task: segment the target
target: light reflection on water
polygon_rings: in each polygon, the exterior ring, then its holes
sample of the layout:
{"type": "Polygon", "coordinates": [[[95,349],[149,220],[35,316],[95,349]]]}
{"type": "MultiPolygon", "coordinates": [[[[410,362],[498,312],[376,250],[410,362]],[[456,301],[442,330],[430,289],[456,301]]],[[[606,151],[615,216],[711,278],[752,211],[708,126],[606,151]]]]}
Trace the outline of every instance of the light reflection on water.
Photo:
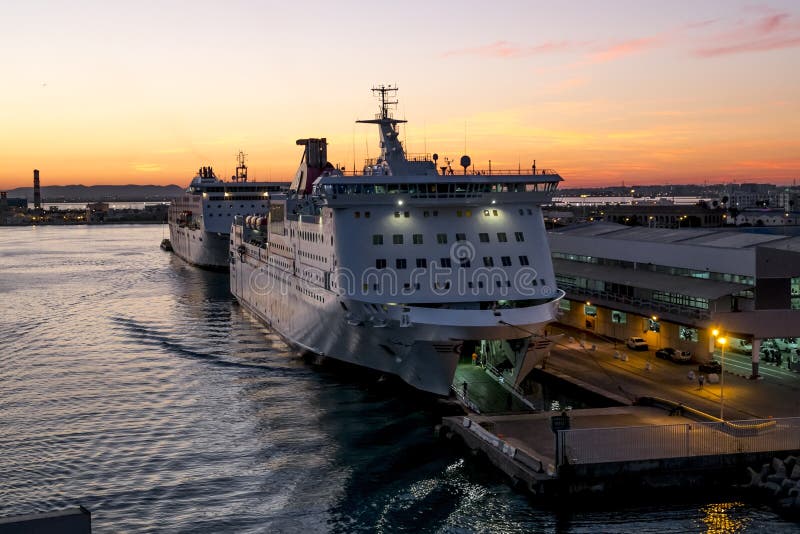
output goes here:
{"type": "Polygon", "coordinates": [[[279,338],[242,311],[229,296],[226,275],[196,270],[158,248],[163,230],[157,226],[0,228],[0,516],[49,510],[82,504],[92,511],[94,532],[330,532],[727,532],[724,527],[788,532],[793,526],[767,512],[742,505],[690,504],[556,512],[517,494],[485,465],[434,439],[432,430],[438,418],[424,398],[375,386],[366,377],[347,377],[348,371],[312,367],[292,355],[279,338]]]}

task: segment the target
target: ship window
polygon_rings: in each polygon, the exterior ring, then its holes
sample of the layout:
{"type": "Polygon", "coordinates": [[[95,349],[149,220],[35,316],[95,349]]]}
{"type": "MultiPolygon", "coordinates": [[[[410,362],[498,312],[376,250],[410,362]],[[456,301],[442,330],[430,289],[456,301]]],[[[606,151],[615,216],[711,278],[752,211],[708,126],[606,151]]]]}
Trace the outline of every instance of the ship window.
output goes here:
{"type": "Polygon", "coordinates": [[[468,288],[473,288],[473,284],[474,285],[472,281],[469,281],[468,284],[468,288]]]}
{"type": "Polygon", "coordinates": [[[524,210],[520,208],[518,211],[519,213],[519,215],[524,215],[524,210]]]}
{"type": "Polygon", "coordinates": [[[411,286],[410,283],[404,283],[404,289],[409,290],[410,290],[411,286]]]}
{"type": "Polygon", "coordinates": [[[376,259],[376,263],[375,264],[377,269],[381,269],[386,268],[387,263],[386,259],[376,259]]]}
{"type": "Polygon", "coordinates": [[[370,218],[371,214],[369,211],[366,211],[364,214],[365,218],[370,218]]]}
{"type": "Polygon", "coordinates": [[[246,206],[242,204],[241,203],[240,208],[244,208],[246,206]]]}
{"type": "Polygon", "coordinates": [[[465,213],[466,217],[471,217],[472,213],[471,210],[467,210],[465,213]]]}
{"type": "Polygon", "coordinates": [[[456,236],[456,241],[466,241],[466,237],[464,233],[457,233],[456,236]]]}
{"type": "Polygon", "coordinates": [[[451,260],[448,256],[448,258],[441,258],[440,263],[441,266],[446,268],[450,268],[451,266],[451,260]]]}
{"type": "Polygon", "coordinates": [[[501,242],[507,242],[507,236],[505,232],[499,232],[497,233],[498,241],[501,242]]]}
{"type": "Polygon", "coordinates": [[[360,213],[361,212],[357,211],[354,213],[354,217],[356,218],[360,218],[360,213]]]}
{"type": "Polygon", "coordinates": [[[433,210],[432,214],[435,218],[436,217],[439,215],[438,210],[433,210]]]}
{"type": "Polygon", "coordinates": [[[402,258],[398,258],[397,260],[396,258],[396,268],[399,269],[406,269],[407,265],[407,263],[406,259],[402,258]]]}
{"type": "Polygon", "coordinates": [[[413,234],[413,243],[416,244],[423,244],[423,235],[421,234],[413,234]]]}
{"type": "Polygon", "coordinates": [[[447,234],[442,233],[438,233],[440,234],[437,234],[437,240],[438,244],[447,244],[447,234]]]}
{"type": "Polygon", "coordinates": [[[393,244],[397,245],[399,244],[403,244],[403,234],[394,234],[393,237],[393,244]]]}
{"type": "Polygon", "coordinates": [[[502,256],[501,259],[502,265],[505,266],[511,266],[512,263],[511,260],[510,256],[502,256]]]}
{"type": "Polygon", "coordinates": [[[481,233],[480,232],[479,237],[480,242],[484,242],[485,243],[489,242],[489,237],[488,233],[481,233]]]}
{"type": "Polygon", "coordinates": [[[540,279],[540,281],[542,285],[546,285],[546,283],[545,279],[540,279]]]}
{"type": "Polygon", "coordinates": [[[498,210],[493,210],[493,214],[494,216],[498,216],[498,210]]]}
{"type": "Polygon", "coordinates": [[[483,210],[484,216],[488,216],[490,215],[490,211],[487,209],[483,210]]]}
{"type": "Polygon", "coordinates": [[[451,286],[451,285],[449,281],[446,281],[444,285],[444,289],[449,290],[451,286]]]}
{"type": "Polygon", "coordinates": [[[527,213],[528,215],[532,215],[533,213],[531,209],[527,209],[527,213]]]}
{"type": "Polygon", "coordinates": [[[492,257],[483,257],[483,260],[484,266],[488,267],[492,267],[494,266],[493,259],[492,257]]]}
{"type": "Polygon", "coordinates": [[[400,216],[400,212],[399,211],[395,211],[394,213],[394,217],[397,218],[401,217],[400,216]]]}
{"type": "Polygon", "coordinates": [[[417,258],[416,261],[416,267],[419,268],[427,268],[427,259],[425,258],[417,258]]]}
{"type": "Polygon", "coordinates": [[[255,208],[255,205],[253,204],[251,204],[251,208],[255,208]]]}
{"type": "Polygon", "coordinates": [[[519,256],[520,265],[526,266],[529,265],[529,261],[527,256],[523,255],[524,256],[519,256]]]}
{"type": "Polygon", "coordinates": [[[515,238],[517,242],[523,242],[524,240],[524,236],[523,232],[515,232],[515,238]]]}
{"type": "Polygon", "coordinates": [[[213,217],[213,213],[209,213],[209,217],[213,217]]]}
{"type": "Polygon", "coordinates": [[[421,286],[422,285],[418,282],[416,283],[415,284],[415,289],[419,290],[421,286]]]}
{"type": "Polygon", "coordinates": [[[471,261],[467,258],[465,257],[461,257],[463,258],[459,258],[460,267],[464,268],[468,268],[471,267],[471,261]]]}
{"type": "Polygon", "coordinates": [[[463,212],[461,210],[457,210],[456,214],[458,218],[463,216],[463,212]]]}
{"type": "Polygon", "coordinates": [[[483,287],[484,289],[484,282],[482,281],[478,281],[478,288],[482,289],[483,287]]]}
{"type": "Polygon", "coordinates": [[[425,210],[427,211],[423,211],[423,217],[429,217],[430,214],[429,211],[425,210]]]}
{"type": "Polygon", "coordinates": [[[404,218],[409,218],[410,217],[410,213],[408,211],[404,212],[404,218]]]}
{"type": "Polygon", "coordinates": [[[502,285],[502,282],[499,280],[496,281],[496,285],[499,289],[502,285]]]}
{"type": "Polygon", "coordinates": [[[383,235],[381,234],[373,234],[372,239],[373,245],[382,245],[383,243],[383,235]]]}

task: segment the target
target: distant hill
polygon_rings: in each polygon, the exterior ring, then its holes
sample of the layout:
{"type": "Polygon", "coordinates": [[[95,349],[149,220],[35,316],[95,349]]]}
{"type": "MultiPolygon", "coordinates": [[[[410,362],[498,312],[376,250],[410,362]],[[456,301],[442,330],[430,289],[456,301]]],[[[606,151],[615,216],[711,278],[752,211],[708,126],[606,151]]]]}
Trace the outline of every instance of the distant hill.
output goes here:
{"type": "MultiPolygon", "coordinates": [[[[98,185],[92,186],[74,185],[66,186],[46,186],[41,188],[42,202],[78,202],[101,201],[126,201],[130,202],[143,201],[166,201],[181,195],[186,188],[175,185],[160,186],[152,185],[98,185]]],[[[33,187],[23,187],[14,189],[8,191],[8,196],[12,198],[26,197],[29,202],[33,203],[33,187]]]]}

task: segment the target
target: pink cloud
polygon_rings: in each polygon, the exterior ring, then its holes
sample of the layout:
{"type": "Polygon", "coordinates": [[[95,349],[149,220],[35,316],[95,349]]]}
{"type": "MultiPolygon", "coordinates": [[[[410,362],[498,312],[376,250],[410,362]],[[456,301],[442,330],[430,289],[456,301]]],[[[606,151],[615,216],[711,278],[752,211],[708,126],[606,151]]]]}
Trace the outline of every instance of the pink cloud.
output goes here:
{"type": "Polygon", "coordinates": [[[750,23],[741,23],[733,30],[719,34],[710,39],[713,44],[694,49],[694,55],[705,58],[740,53],[775,50],[800,46],[800,24],[788,13],[769,13],[750,23]]]}
{"type": "Polygon", "coordinates": [[[591,63],[602,63],[618,59],[622,57],[638,53],[651,48],[661,43],[662,39],[659,37],[649,37],[645,38],[641,38],[624,41],[611,45],[603,49],[589,55],[588,58],[591,63]]]}
{"type": "Polygon", "coordinates": [[[460,56],[461,55],[486,57],[491,58],[505,58],[509,59],[527,57],[540,54],[556,52],[567,50],[571,48],[570,43],[564,41],[560,42],[547,42],[536,45],[523,46],[505,41],[497,41],[493,43],[479,47],[446,51],[442,57],[460,56]]]}

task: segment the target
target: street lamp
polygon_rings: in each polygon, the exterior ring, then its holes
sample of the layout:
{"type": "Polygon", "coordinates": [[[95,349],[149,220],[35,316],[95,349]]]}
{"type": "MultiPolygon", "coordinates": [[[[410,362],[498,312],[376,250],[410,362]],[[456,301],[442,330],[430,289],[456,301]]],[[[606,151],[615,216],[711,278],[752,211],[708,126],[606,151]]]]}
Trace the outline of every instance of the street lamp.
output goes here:
{"type": "Polygon", "coordinates": [[[718,337],[717,341],[721,347],[721,359],[720,382],[720,419],[724,420],[724,365],[725,345],[727,341],[725,337],[718,337]]]}
{"type": "Polygon", "coordinates": [[[658,325],[658,318],[656,315],[652,315],[651,318],[653,322],[653,327],[655,330],[657,334],[658,344],[659,348],[661,348],[661,342],[660,325],[658,325]]]}

